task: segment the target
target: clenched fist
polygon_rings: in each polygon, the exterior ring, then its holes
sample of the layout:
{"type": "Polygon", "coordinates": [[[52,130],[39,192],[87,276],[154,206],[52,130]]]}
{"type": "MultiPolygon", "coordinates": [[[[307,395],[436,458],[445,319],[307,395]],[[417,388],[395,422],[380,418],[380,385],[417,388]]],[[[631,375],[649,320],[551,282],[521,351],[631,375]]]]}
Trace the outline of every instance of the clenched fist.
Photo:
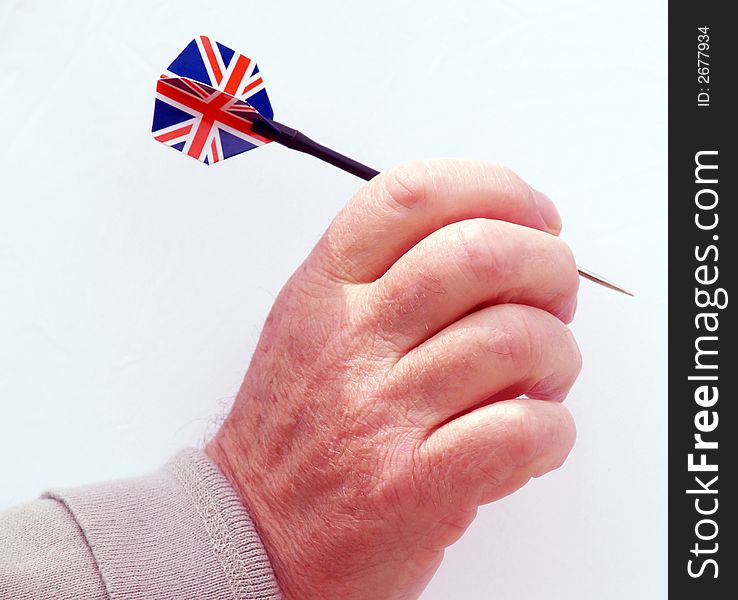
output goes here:
{"type": "Polygon", "coordinates": [[[286,599],[416,599],[440,563],[445,548],[459,538],[472,521],[478,506],[512,493],[530,480],[560,466],[572,447],[576,432],[570,414],[561,404],[581,368],[580,354],[568,326],[575,310],[579,276],[570,250],[558,237],[561,221],[552,201],[505,168],[479,162],[442,160],[407,164],[382,174],[363,187],[334,220],[309,256],[283,288],[272,309],[231,413],[206,449],[235,487],[258,528],[286,599]]]}

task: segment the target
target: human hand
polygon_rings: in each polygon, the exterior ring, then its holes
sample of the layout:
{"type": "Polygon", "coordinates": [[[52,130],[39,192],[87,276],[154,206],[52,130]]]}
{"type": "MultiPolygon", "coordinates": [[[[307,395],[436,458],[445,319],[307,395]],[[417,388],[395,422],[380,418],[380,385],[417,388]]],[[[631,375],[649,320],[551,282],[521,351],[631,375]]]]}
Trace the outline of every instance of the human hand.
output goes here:
{"type": "Polygon", "coordinates": [[[308,257],[283,288],[272,309],[231,412],[206,450],[235,487],[255,521],[286,599],[406,599],[418,597],[442,559],[444,549],[458,539],[473,520],[478,506],[514,492],[530,479],[560,467],[574,443],[575,431],[571,416],[561,403],[580,370],[581,358],[567,324],[574,315],[579,278],[571,250],[558,238],[560,219],[551,201],[505,168],[472,161],[440,160],[407,164],[380,175],[363,187],[339,214],[308,257]]]}

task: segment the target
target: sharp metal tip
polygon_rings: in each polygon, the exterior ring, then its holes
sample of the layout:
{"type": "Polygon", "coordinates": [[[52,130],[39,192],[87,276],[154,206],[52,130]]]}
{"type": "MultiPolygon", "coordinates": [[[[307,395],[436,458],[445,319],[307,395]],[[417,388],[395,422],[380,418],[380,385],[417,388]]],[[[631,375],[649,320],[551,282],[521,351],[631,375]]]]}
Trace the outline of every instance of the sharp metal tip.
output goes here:
{"type": "Polygon", "coordinates": [[[581,276],[600,285],[632,297],[634,294],[618,285],[598,275],[587,269],[578,266],[578,271],[581,276]]]}

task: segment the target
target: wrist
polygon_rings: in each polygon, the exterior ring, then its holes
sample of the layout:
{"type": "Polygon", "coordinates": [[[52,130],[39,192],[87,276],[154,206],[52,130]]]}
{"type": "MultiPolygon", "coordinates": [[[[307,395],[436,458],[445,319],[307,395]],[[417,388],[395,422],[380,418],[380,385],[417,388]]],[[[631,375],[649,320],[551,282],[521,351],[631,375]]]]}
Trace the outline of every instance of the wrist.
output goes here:
{"type": "Polygon", "coordinates": [[[278,527],[278,518],[274,518],[265,498],[267,494],[263,469],[254,469],[248,446],[241,441],[242,437],[230,431],[229,423],[227,421],[204,449],[205,454],[211,459],[233,488],[251,519],[269,559],[284,600],[311,597],[300,592],[301,587],[294,574],[300,572],[298,555],[291,550],[290,536],[282,536],[282,528],[278,527]]]}

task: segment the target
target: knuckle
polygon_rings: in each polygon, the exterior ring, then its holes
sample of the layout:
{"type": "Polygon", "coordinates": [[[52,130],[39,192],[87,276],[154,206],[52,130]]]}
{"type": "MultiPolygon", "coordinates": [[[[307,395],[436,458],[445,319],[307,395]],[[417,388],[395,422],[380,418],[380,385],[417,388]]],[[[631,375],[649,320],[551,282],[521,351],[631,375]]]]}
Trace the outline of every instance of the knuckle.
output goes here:
{"type": "Polygon", "coordinates": [[[453,453],[447,451],[446,447],[440,446],[432,452],[427,450],[426,446],[422,445],[416,449],[410,477],[410,482],[414,495],[422,506],[442,506],[448,493],[446,489],[447,475],[453,469],[448,465],[453,462],[453,453]]]}
{"type": "Polygon", "coordinates": [[[379,504],[399,508],[403,503],[403,499],[414,492],[412,485],[412,476],[414,465],[415,448],[417,447],[417,432],[412,428],[399,429],[395,428],[390,438],[380,445],[375,447],[379,449],[374,473],[377,480],[374,487],[374,495],[379,504]]]}
{"type": "Polygon", "coordinates": [[[447,254],[454,258],[455,262],[465,275],[484,282],[494,279],[502,278],[510,274],[512,265],[504,259],[505,253],[500,251],[493,240],[499,240],[502,236],[500,224],[491,221],[487,219],[469,219],[446,227],[447,231],[445,238],[445,250],[447,254]]]}
{"type": "Polygon", "coordinates": [[[561,354],[565,357],[566,362],[562,363],[561,372],[559,378],[563,380],[561,386],[562,390],[562,400],[565,398],[571,388],[574,384],[582,369],[582,355],[577,343],[572,332],[562,324],[563,329],[564,329],[561,342],[559,346],[561,354]]]}
{"type": "Polygon", "coordinates": [[[341,240],[348,228],[344,222],[358,222],[358,218],[354,215],[349,217],[351,213],[357,213],[356,201],[352,200],[355,206],[348,205],[344,208],[341,217],[334,220],[320,239],[311,253],[298,270],[303,277],[313,275],[340,286],[356,283],[365,276],[369,276],[360,265],[354,255],[355,251],[354,244],[341,240]]]}
{"type": "Polygon", "coordinates": [[[562,455],[561,460],[557,468],[562,465],[575,445],[577,437],[577,429],[575,420],[569,411],[563,411],[563,428],[564,432],[563,436],[567,441],[566,451],[562,455]]]}
{"type": "Polygon", "coordinates": [[[510,453],[507,447],[504,452],[492,452],[491,456],[495,458],[495,462],[481,463],[474,469],[473,478],[482,483],[477,492],[475,503],[479,505],[488,503],[496,494],[498,489],[504,486],[510,476],[512,471],[510,461],[508,457],[510,453]]]}
{"type": "Polygon", "coordinates": [[[538,380],[528,393],[530,398],[560,402],[564,401],[577,378],[581,370],[582,362],[581,354],[573,334],[570,329],[558,320],[554,320],[551,325],[558,330],[557,335],[549,346],[556,348],[556,365],[554,371],[549,371],[538,380]]]}
{"type": "Polygon", "coordinates": [[[533,189],[526,181],[510,168],[504,165],[498,165],[496,174],[500,187],[506,194],[508,202],[519,203],[521,206],[535,203],[535,194],[533,189]]]}
{"type": "Polygon", "coordinates": [[[429,299],[434,296],[444,295],[448,293],[445,283],[439,275],[431,269],[422,268],[418,270],[409,277],[404,278],[400,281],[380,279],[372,289],[371,297],[369,303],[370,307],[365,316],[367,323],[373,330],[377,328],[379,333],[385,332],[390,338],[394,335],[399,324],[411,315],[422,314],[427,308],[429,299]]]}
{"type": "Polygon", "coordinates": [[[533,476],[539,476],[546,473],[560,468],[566,461],[575,444],[577,433],[574,419],[568,411],[561,411],[559,418],[559,423],[558,425],[560,429],[559,438],[562,442],[562,451],[555,454],[551,457],[548,463],[538,470],[540,471],[533,476]]]}
{"type": "Polygon", "coordinates": [[[541,344],[539,330],[540,324],[535,323],[524,307],[510,306],[502,322],[502,328],[500,334],[505,347],[516,368],[526,374],[531,371],[533,367],[541,361],[543,349],[541,344]]]}
{"type": "Polygon", "coordinates": [[[552,237],[558,248],[560,259],[562,264],[561,275],[563,278],[563,286],[566,292],[571,295],[576,294],[579,288],[580,280],[574,255],[569,245],[558,237],[552,237]]]}
{"type": "Polygon", "coordinates": [[[396,209],[412,209],[423,205],[426,200],[428,190],[433,184],[429,168],[423,161],[411,161],[400,165],[389,170],[382,176],[381,180],[385,197],[396,209]]]}
{"type": "Polygon", "coordinates": [[[567,336],[570,342],[571,354],[572,376],[572,383],[578,377],[581,372],[583,364],[583,360],[580,348],[579,347],[573,334],[570,329],[566,328],[567,336]]]}
{"type": "Polygon", "coordinates": [[[553,299],[554,314],[568,324],[573,319],[576,308],[576,301],[580,283],[580,279],[575,259],[569,246],[557,237],[549,236],[554,245],[556,260],[555,266],[557,279],[556,284],[557,293],[553,299]]]}
{"type": "Polygon", "coordinates": [[[518,403],[512,403],[505,406],[505,432],[503,443],[507,444],[512,464],[525,465],[534,461],[540,453],[541,436],[536,425],[535,419],[530,412],[518,403]]]}

